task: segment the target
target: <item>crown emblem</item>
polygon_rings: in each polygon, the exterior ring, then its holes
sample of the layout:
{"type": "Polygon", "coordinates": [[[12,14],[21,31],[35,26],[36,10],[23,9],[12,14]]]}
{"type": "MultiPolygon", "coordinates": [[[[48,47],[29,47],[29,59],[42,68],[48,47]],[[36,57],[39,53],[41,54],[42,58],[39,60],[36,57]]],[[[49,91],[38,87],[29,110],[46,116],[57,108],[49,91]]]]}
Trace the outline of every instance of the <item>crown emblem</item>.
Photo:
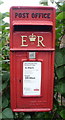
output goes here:
{"type": "Polygon", "coordinates": [[[36,37],[37,36],[32,33],[32,35],[29,35],[30,42],[31,41],[35,41],[36,37]]]}

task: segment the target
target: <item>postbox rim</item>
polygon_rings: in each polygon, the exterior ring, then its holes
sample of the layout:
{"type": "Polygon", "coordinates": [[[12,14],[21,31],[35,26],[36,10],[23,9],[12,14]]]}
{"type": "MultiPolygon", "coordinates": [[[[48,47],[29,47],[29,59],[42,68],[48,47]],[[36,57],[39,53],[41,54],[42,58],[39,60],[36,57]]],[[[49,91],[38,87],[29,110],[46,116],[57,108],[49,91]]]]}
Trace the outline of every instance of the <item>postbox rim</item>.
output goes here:
{"type": "Polygon", "coordinates": [[[55,9],[52,7],[41,6],[39,7],[29,6],[31,7],[25,6],[27,7],[21,6],[13,6],[15,7],[11,7],[10,12],[10,92],[11,104],[11,108],[13,111],[14,112],[42,112],[51,111],[53,106],[53,98],[54,72],[54,60],[55,42],[55,9]],[[37,16],[37,17],[34,16],[38,15],[37,16]]]}
{"type": "Polygon", "coordinates": [[[21,20],[23,21],[19,20],[17,21],[13,21],[13,26],[16,25],[44,25],[53,26],[53,22],[51,21],[31,21],[27,20],[29,21],[23,20],[25,21],[21,20]]]}
{"type": "Polygon", "coordinates": [[[30,9],[28,8],[33,9],[31,8],[36,9],[44,9],[42,8],[47,9],[55,9],[55,7],[51,6],[12,6],[11,5],[10,10],[13,8],[14,9],[19,9],[21,8],[24,9],[22,8],[26,9],[24,8],[30,9]]]}

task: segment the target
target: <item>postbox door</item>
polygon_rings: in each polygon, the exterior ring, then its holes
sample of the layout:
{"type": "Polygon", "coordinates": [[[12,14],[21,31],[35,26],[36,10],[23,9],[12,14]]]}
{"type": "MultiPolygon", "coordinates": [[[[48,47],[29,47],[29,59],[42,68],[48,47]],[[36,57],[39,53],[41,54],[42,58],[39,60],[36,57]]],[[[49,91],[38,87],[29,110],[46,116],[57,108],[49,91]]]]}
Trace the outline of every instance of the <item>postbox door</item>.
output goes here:
{"type": "MultiPolygon", "coordinates": [[[[16,86],[15,88],[17,92],[16,93],[16,108],[22,108],[22,111],[26,111],[23,109],[32,109],[30,110],[38,109],[39,107],[40,111],[43,111],[45,107],[45,109],[50,109],[52,108],[53,90],[53,64],[52,66],[53,62],[53,56],[52,52],[37,52],[35,53],[37,57],[36,59],[28,59],[29,52],[16,52],[15,54],[14,52],[14,57],[13,61],[15,61],[14,70],[15,68],[15,82],[16,86]],[[41,76],[40,79],[40,88],[38,87],[40,90],[39,90],[40,92],[35,91],[37,92],[35,94],[34,90],[33,93],[29,91],[28,92],[30,93],[26,94],[28,93],[25,94],[27,95],[23,94],[23,76],[26,75],[22,72],[24,72],[24,66],[23,66],[25,62],[29,62],[29,63],[33,62],[33,65],[36,61],[36,63],[40,63],[40,66],[41,72],[37,75],[38,79],[40,75],[41,76]]],[[[32,85],[34,85],[33,83],[33,82],[30,84],[31,86],[29,86],[29,83],[27,84],[28,86],[25,88],[29,89],[34,88],[34,86],[32,88],[32,85]]],[[[31,75],[31,73],[28,73],[28,75],[31,75]]],[[[29,81],[27,80],[28,83],[29,82],[31,81],[31,79],[29,81]]],[[[36,90],[37,88],[34,89],[36,90]]],[[[38,82],[39,84],[39,81],[38,82]]],[[[37,87],[36,85],[35,88],[36,86],[37,87]]]]}

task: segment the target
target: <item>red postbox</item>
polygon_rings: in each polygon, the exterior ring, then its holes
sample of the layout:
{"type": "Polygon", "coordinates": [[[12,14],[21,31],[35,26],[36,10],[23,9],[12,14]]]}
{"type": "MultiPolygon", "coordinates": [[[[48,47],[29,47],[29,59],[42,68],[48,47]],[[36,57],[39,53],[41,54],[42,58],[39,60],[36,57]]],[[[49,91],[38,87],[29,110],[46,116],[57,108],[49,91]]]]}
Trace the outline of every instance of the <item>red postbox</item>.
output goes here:
{"type": "Polygon", "coordinates": [[[10,61],[10,81],[11,105],[11,109],[15,112],[26,112],[45,111],[49,111],[52,109],[53,105],[53,93],[54,75],[54,60],[55,42],[55,9],[52,7],[24,7],[19,6],[15,7],[11,7],[10,12],[10,61]]]}

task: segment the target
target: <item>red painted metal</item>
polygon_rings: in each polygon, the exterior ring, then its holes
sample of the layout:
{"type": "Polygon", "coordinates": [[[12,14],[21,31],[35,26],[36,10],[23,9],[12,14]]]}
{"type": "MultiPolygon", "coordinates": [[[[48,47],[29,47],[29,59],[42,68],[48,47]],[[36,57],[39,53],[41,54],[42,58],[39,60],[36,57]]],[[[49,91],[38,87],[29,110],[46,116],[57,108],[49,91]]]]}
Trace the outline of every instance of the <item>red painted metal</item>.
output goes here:
{"type": "Polygon", "coordinates": [[[25,21],[27,20],[22,21],[18,20],[20,21],[13,21],[13,25],[22,25],[20,24],[27,25],[53,25],[53,22],[49,21],[43,21],[45,22],[41,21],[36,21],[30,20],[32,21],[25,21]]]}
{"type": "Polygon", "coordinates": [[[26,7],[16,6],[18,7],[13,6],[15,7],[11,7],[10,12],[10,87],[11,105],[11,109],[15,112],[35,112],[48,111],[52,110],[53,106],[53,95],[54,77],[54,60],[55,42],[55,8],[51,7],[26,7]],[[32,95],[28,96],[24,96],[23,93],[23,62],[26,62],[24,61],[33,62],[38,62],[40,61],[42,66],[41,67],[41,92],[39,96],[32,95]],[[35,52],[36,56],[34,59],[30,59],[29,56],[29,52],[35,52]],[[34,38],[33,41],[29,38],[34,38]]]}

